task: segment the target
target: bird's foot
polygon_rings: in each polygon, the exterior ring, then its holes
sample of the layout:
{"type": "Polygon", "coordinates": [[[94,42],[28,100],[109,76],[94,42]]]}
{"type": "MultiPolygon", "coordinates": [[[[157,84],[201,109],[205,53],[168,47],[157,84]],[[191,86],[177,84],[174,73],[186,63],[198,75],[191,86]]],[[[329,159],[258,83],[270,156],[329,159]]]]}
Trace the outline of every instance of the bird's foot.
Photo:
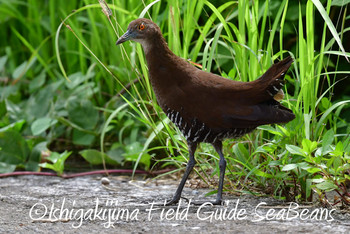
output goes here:
{"type": "Polygon", "coordinates": [[[187,198],[183,197],[182,197],[178,198],[174,198],[168,202],[165,201],[164,203],[157,203],[154,205],[159,206],[168,206],[175,205],[179,203],[180,199],[180,198],[183,199],[188,203],[190,203],[196,206],[200,206],[204,204],[219,205],[223,205],[223,201],[221,200],[217,200],[212,202],[210,201],[201,201],[193,202],[187,198]]]}
{"type": "Polygon", "coordinates": [[[199,206],[205,204],[205,203],[215,205],[223,205],[223,201],[221,200],[217,200],[213,202],[208,201],[204,201],[192,202],[192,204],[199,206]]]}
{"type": "Polygon", "coordinates": [[[178,203],[180,199],[181,198],[185,200],[185,201],[189,203],[189,199],[188,199],[184,197],[178,197],[180,198],[175,197],[173,199],[166,203],[165,202],[165,206],[167,206],[174,205],[178,203]]]}

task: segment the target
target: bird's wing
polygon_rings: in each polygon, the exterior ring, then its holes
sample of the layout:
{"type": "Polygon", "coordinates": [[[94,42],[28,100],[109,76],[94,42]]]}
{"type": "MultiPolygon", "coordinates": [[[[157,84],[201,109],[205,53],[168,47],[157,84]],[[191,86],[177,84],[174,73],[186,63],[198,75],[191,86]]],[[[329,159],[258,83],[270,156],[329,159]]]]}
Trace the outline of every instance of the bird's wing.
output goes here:
{"type": "Polygon", "coordinates": [[[256,127],[263,124],[278,123],[287,122],[295,118],[291,110],[282,106],[279,102],[275,101],[274,97],[284,85],[284,76],[293,60],[290,57],[272,66],[257,80],[252,82],[239,82],[226,79],[216,75],[198,70],[193,73],[195,77],[192,77],[191,82],[186,85],[178,88],[182,90],[179,92],[183,94],[178,103],[183,103],[189,116],[200,119],[201,121],[214,128],[245,128],[256,127]]]}
{"type": "Polygon", "coordinates": [[[266,124],[287,122],[294,118],[294,114],[288,109],[284,107],[278,102],[272,99],[268,102],[255,103],[247,105],[240,98],[234,99],[236,95],[232,95],[233,99],[220,94],[212,95],[213,91],[209,92],[201,92],[200,95],[197,95],[191,99],[187,99],[187,109],[188,115],[197,118],[211,128],[254,128],[260,125],[266,124]]]}

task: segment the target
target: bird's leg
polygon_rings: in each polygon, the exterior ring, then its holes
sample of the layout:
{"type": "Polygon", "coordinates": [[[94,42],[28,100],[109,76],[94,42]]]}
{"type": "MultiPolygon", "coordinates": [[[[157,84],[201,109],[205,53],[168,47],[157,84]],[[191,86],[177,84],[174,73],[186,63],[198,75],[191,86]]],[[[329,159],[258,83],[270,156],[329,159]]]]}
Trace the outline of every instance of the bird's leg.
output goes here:
{"type": "MultiPolygon", "coordinates": [[[[220,159],[219,164],[220,173],[218,190],[217,195],[217,197],[215,201],[210,203],[214,205],[222,205],[222,195],[223,185],[225,173],[226,165],[226,161],[222,152],[222,143],[221,141],[217,141],[213,143],[212,144],[219,155],[220,159]]],[[[193,202],[194,205],[201,205],[205,203],[207,203],[202,201],[200,202],[193,202]]]]}
{"type": "Polygon", "coordinates": [[[171,201],[170,201],[165,205],[168,206],[174,204],[176,204],[180,199],[182,191],[186,181],[196,162],[194,156],[197,147],[197,143],[192,142],[188,142],[189,156],[189,160],[187,164],[186,170],[178,187],[171,201]]]}
{"type": "Polygon", "coordinates": [[[216,151],[219,155],[220,159],[219,163],[220,173],[218,190],[217,195],[216,201],[212,204],[217,205],[221,205],[222,203],[222,195],[223,185],[225,173],[226,165],[226,161],[224,156],[222,152],[222,142],[220,141],[213,143],[213,145],[216,151]]]}

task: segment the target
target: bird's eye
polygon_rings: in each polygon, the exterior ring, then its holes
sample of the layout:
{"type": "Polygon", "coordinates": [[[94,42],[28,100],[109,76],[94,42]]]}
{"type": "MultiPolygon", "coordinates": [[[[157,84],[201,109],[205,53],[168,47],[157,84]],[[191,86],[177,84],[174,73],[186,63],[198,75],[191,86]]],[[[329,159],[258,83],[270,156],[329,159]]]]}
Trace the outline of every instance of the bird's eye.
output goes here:
{"type": "Polygon", "coordinates": [[[141,31],[145,29],[145,26],[142,22],[139,26],[139,30],[141,30],[141,31]]]}

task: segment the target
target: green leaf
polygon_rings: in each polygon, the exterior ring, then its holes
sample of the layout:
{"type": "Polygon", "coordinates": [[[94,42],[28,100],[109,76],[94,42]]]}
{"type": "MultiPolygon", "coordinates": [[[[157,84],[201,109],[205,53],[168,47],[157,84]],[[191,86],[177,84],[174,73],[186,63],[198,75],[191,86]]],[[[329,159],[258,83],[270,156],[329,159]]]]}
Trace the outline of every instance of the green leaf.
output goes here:
{"type": "Polygon", "coordinates": [[[45,131],[50,127],[56,124],[58,120],[47,117],[42,117],[44,118],[40,118],[34,121],[31,126],[31,130],[34,136],[35,136],[39,135],[45,131]]]}
{"type": "Polygon", "coordinates": [[[305,170],[309,169],[310,167],[310,165],[306,162],[300,162],[296,164],[298,165],[297,166],[302,169],[305,170]]]}
{"type": "Polygon", "coordinates": [[[298,167],[296,164],[288,164],[284,166],[283,165],[282,171],[289,171],[294,169],[298,167]]]}
{"type": "Polygon", "coordinates": [[[28,70],[34,63],[37,59],[35,58],[31,59],[30,61],[26,61],[24,62],[15,69],[12,75],[14,79],[17,79],[24,75],[28,70]]]}
{"type": "MultiPolygon", "coordinates": [[[[275,144],[268,143],[270,144],[266,144],[262,146],[264,152],[265,151],[271,153],[275,151],[277,149],[277,145],[275,144]]],[[[259,148],[261,147],[257,148],[260,150],[259,148]]]]}
{"type": "Polygon", "coordinates": [[[277,127],[285,136],[289,137],[290,136],[290,132],[285,128],[279,125],[277,125],[277,127]]]}
{"type": "Polygon", "coordinates": [[[86,100],[81,100],[81,101],[76,98],[69,100],[67,107],[69,120],[82,128],[89,130],[90,130],[94,129],[98,121],[98,112],[95,108],[91,101],[84,99],[86,100]]]}
{"type": "Polygon", "coordinates": [[[318,172],[322,170],[319,168],[308,168],[307,171],[311,174],[317,173],[318,172]]]}
{"type": "Polygon", "coordinates": [[[335,150],[341,152],[343,152],[344,147],[342,142],[340,141],[339,141],[336,146],[335,150]]]}
{"type": "Polygon", "coordinates": [[[105,154],[103,154],[99,151],[92,149],[86,149],[88,150],[83,150],[78,153],[87,161],[91,164],[94,165],[101,165],[103,162],[102,157],[103,157],[106,163],[109,164],[114,165],[118,165],[120,164],[116,161],[112,159],[105,154]]]}
{"type": "Polygon", "coordinates": [[[316,187],[321,190],[330,191],[331,191],[338,188],[333,182],[326,180],[328,181],[326,181],[316,184],[316,187]]]}
{"type": "Polygon", "coordinates": [[[321,104],[324,110],[328,109],[332,104],[331,103],[328,98],[324,97],[321,99],[321,104]]]}
{"type": "Polygon", "coordinates": [[[306,198],[309,198],[311,194],[311,191],[312,179],[306,179],[305,189],[306,193],[306,198]]]}
{"type": "MultiPolygon", "coordinates": [[[[341,42],[341,40],[336,29],[333,24],[322,4],[319,0],[312,0],[312,1],[325,21],[332,35],[338,44],[339,47],[345,56],[346,53],[345,50],[341,42]]],[[[346,55],[345,58],[349,63],[349,61],[346,55]]]]}
{"type": "Polygon", "coordinates": [[[40,163],[39,166],[43,168],[50,169],[56,172],[58,172],[56,167],[52,164],[46,162],[44,163],[40,163]]]}
{"type": "Polygon", "coordinates": [[[25,112],[29,119],[26,119],[30,122],[35,120],[36,119],[41,118],[47,116],[49,111],[50,111],[50,106],[54,100],[55,95],[53,95],[62,84],[63,79],[59,81],[55,82],[54,82],[41,88],[40,88],[38,92],[36,92],[30,96],[24,108],[25,108],[25,112]]]}
{"type": "Polygon", "coordinates": [[[152,2],[143,9],[139,16],[139,18],[143,18],[144,16],[151,7],[156,3],[160,1],[161,0],[156,0],[152,2]]]}
{"type": "Polygon", "coordinates": [[[324,135],[322,139],[322,155],[324,155],[331,150],[331,147],[330,147],[334,139],[334,131],[331,129],[327,131],[324,135]]]}
{"type": "Polygon", "coordinates": [[[279,160],[272,160],[274,161],[270,161],[268,164],[268,166],[281,166],[282,164],[283,163],[279,160]]]}
{"type": "Polygon", "coordinates": [[[254,169],[253,173],[258,176],[261,177],[269,178],[273,178],[273,175],[267,173],[262,171],[263,170],[257,169],[254,168],[253,171],[254,169]]]}
{"type": "Polygon", "coordinates": [[[344,6],[350,3],[350,0],[333,0],[331,4],[333,6],[344,6]]]}
{"type": "Polygon", "coordinates": [[[4,100],[0,102],[0,119],[1,119],[6,115],[7,111],[6,104],[5,100],[4,100]]]}
{"type": "Polygon", "coordinates": [[[120,164],[124,161],[124,156],[123,156],[125,153],[124,149],[122,147],[118,147],[108,151],[106,154],[112,159],[120,164]]]}
{"type": "Polygon", "coordinates": [[[280,136],[282,136],[284,135],[280,132],[276,130],[276,129],[269,125],[261,125],[263,126],[259,126],[258,129],[259,129],[267,131],[272,134],[280,136]]]}
{"type": "Polygon", "coordinates": [[[29,83],[29,90],[31,93],[36,90],[43,86],[45,82],[46,78],[46,72],[43,70],[40,74],[29,83]]]}
{"type": "Polygon", "coordinates": [[[312,182],[318,184],[316,183],[321,183],[325,181],[325,179],[324,178],[320,178],[319,179],[320,175],[318,175],[314,176],[314,178],[312,180],[312,182]]]}
{"type": "Polygon", "coordinates": [[[42,152],[49,151],[46,146],[47,144],[47,142],[41,142],[36,145],[35,146],[32,150],[28,160],[25,166],[25,169],[29,171],[38,171],[39,169],[39,164],[41,160],[42,152]]]}
{"type": "Polygon", "coordinates": [[[309,113],[310,114],[304,113],[304,127],[305,135],[306,139],[310,139],[310,124],[312,116],[312,115],[313,114],[309,113]]]}
{"type": "Polygon", "coordinates": [[[94,165],[99,165],[103,163],[102,157],[104,157],[102,153],[96,150],[92,149],[88,149],[86,150],[80,151],[79,154],[87,161],[91,164],[94,165]]]}
{"type": "Polygon", "coordinates": [[[11,129],[12,130],[16,131],[17,132],[21,131],[21,130],[23,126],[26,122],[25,120],[20,120],[18,121],[17,121],[7,126],[0,129],[0,132],[5,132],[11,129]]]}
{"type": "Polygon", "coordinates": [[[307,152],[309,154],[311,154],[317,147],[317,142],[313,141],[310,141],[309,139],[303,139],[302,142],[303,150],[307,152]]]}
{"type": "Polygon", "coordinates": [[[17,132],[13,130],[9,130],[5,132],[0,132],[0,162],[4,162],[4,163],[16,165],[25,163],[28,157],[29,153],[29,149],[27,144],[24,138],[17,132]]]}
{"type": "Polygon", "coordinates": [[[4,68],[7,61],[8,57],[7,55],[0,57],[0,71],[4,71],[4,68]]]}
{"type": "Polygon", "coordinates": [[[53,163],[43,163],[39,164],[39,166],[53,170],[59,175],[62,175],[64,170],[64,164],[66,160],[71,154],[73,152],[69,152],[65,151],[64,152],[60,154],[55,152],[52,152],[50,156],[46,158],[53,163]]]}
{"type": "Polygon", "coordinates": [[[335,157],[333,163],[333,168],[335,169],[336,173],[339,171],[341,171],[343,163],[343,161],[341,157],[339,156],[337,157],[335,157]]]}
{"type": "Polygon", "coordinates": [[[70,81],[71,82],[65,82],[65,84],[69,89],[73,89],[77,87],[77,86],[85,81],[86,81],[87,76],[85,76],[81,73],[83,72],[76,72],[76,73],[69,75],[68,78],[70,81]]]}
{"type": "Polygon", "coordinates": [[[139,142],[133,142],[125,147],[125,149],[126,153],[122,155],[125,157],[125,161],[139,162],[146,166],[146,169],[148,169],[150,165],[150,161],[151,157],[149,154],[145,153],[141,154],[139,153],[143,151],[143,147],[141,143],[139,142]]]}
{"type": "Polygon", "coordinates": [[[238,143],[234,145],[232,149],[235,155],[238,159],[240,161],[244,163],[245,164],[249,165],[250,168],[254,168],[253,167],[248,159],[250,158],[250,156],[249,152],[246,148],[244,144],[240,143],[238,143]]]}
{"type": "Polygon", "coordinates": [[[14,171],[15,171],[16,167],[16,165],[9,164],[2,162],[0,162],[0,173],[10,173],[14,171]]]}
{"type": "Polygon", "coordinates": [[[228,76],[229,77],[232,79],[235,77],[236,77],[236,69],[233,68],[229,71],[228,76]]]}
{"type": "Polygon", "coordinates": [[[150,165],[151,157],[149,154],[145,153],[141,155],[141,158],[138,153],[136,154],[124,154],[125,161],[136,162],[140,163],[138,164],[143,164],[145,166],[146,170],[149,169],[150,165]]]}
{"type": "Polygon", "coordinates": [[[94,142],[95,138],[95,136],[78,130],[79,129],[73,129],[73,143],[77,145],[82,145],[89,146],[94,142]]]}
{"type": "Polygon", "coordinates": [[[336,146],[335,150],[331,152],[331,155],[334,156],[343,156],[344,152],[344,147],[342,142],[340,141],[339,141],[336,146]]]}
{"type": "Polygon", "coordinates": [[[294,155],[298,155],[305,156],[305,152],[300,147],[293,145],[286,145],[286,150],[292,154],[294,155]]]}

